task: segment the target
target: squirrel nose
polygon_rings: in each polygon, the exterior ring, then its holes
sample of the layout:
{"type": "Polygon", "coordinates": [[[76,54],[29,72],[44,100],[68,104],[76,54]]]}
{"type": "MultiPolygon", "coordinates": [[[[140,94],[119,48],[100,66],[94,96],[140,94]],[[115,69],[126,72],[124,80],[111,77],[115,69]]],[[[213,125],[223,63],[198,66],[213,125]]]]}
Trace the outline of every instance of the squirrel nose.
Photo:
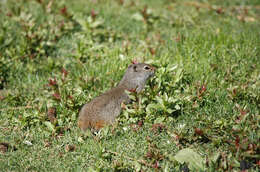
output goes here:
{"type": "Polygon", "coordinates": [[[152,71],[156,72],[154,71],[156,71],[156,67],[152,66],[151,67],[152,71]]]}
{"type": "Polygon", "coordinates": [[[152,72],[150,76],[151,76],[151,77],[155,75],[156,69],[156,67],[152,66],[151,65],[151,70],[152,72]]]}

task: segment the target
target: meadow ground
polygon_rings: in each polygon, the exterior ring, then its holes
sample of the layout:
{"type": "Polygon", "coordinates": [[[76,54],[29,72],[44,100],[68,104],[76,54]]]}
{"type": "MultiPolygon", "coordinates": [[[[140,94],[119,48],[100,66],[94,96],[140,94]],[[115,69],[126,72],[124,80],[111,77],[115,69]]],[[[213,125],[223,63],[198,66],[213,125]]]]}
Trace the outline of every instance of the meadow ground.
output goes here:
{"type": "Polygon", "coordinates": [[[0,171],[151,171],[188,171],[238,171],[243,170],[258,171],[260,163],[259,159],[260,135],[259,131],[260,85],[260,0],[204,0],[199,1],[177,0],[116,0],[112,1],[100,0],[55,1],[29,0],[0,0],[0,156],[0,171]],[[117,84],[120,80],[126,68],[132,61],[145,62],[155,65],[157,69],[155,77],[150,81],[142,94],[132,96],[138,100],[127,106],[118,119],[116,124],[105,128],[95,135],[88,132],[83,133],[77,127],[78,111],[85,103],[117,84]]]}

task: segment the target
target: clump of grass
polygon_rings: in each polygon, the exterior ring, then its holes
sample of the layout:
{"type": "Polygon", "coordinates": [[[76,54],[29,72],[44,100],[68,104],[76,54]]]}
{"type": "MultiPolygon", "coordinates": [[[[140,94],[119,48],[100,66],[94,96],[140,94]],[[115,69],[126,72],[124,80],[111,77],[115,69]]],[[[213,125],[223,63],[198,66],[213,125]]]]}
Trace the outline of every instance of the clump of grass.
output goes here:
{"type": "Polygon", "coordinates": [[[178,1],[133,1],[129,0],[111,1],[44,1],[11,1],[1,1],[0,12],[0,109],[1,114],[0,125],[0,164],[2,171],[35,170],[47,171],[76,170],[124,170],[133,171],[168,170],[172,171],[181,170],[228,171],[249,169],[254,172],[259,170],[259,124],[260,80],[259,45],[260,41],[259,22],[259,1],[206,1],[202,2],[178,1]],[[119,82],[127,66],[132,60],[150,63],[157,66],[156,76],[148,84],[143,93],[131,96],[135,101],[125,107],[116,124],[102,129],[96,136],[89,132],[83,133],[76,126],[78,111],[82,105],[114,86],[119,82]],[[199,157],[198,164],[193,161],[182,161],[182,156],[195,157],[199,157]]]}

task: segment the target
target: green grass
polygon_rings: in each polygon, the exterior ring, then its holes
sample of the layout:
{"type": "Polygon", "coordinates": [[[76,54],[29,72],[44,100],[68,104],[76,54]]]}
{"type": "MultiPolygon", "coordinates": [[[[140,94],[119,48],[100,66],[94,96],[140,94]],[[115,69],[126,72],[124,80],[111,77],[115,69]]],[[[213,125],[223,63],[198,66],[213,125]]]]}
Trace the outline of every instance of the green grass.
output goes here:
{"type": "MultiPolygon", "coordinates": [[[[185,166],[175,156],[179,151],[190,147],[203,161],[200,170],[209,171],[239,171],[250,163],[250,171],[259,171],[259,153],[260,66],[260,2],[256,0],[211,0],[197,1],[167,0],[109,1],[103,0],[83,1],[28,1],[2,0],[0,4],[0,155],[0,171],[141,171],[177,171],[185,166]],[[150,63],[157,66],[156,76],[150,81],[142,94],[137,96],[139,100],[127,106],[118,119],[116,125],[104,128],[95,136],[89,132],[83,133],[77,127],[78,111],[84,104],[117,84],[120,80],[126,68],[133,60],[150,63]],[[50,118],[50,109],[55,109],[53,122],[50,118]]],[[[186,164],[192,170],[192,161],[188,157],[186,164]]]]}

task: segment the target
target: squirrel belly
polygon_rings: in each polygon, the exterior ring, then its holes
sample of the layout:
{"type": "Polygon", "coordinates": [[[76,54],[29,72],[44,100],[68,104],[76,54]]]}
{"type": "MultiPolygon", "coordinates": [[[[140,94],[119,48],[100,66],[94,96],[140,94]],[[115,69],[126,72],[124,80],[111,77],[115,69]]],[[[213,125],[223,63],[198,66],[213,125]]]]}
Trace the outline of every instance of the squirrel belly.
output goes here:
{"type": "Polygon", "coordinates": [[[125,91],[128,90],[135,90],[139,93],[143,88],[147,79],[151,77],[155,73],[155,68],[147,64],[141,63],[137,64],[133,64],[129,66],[123,78],[120,82],[118,86],[93,99],[93,100],[83,106],[79,114],[78,125],[82,130],[86,130],[88,128],[92,128],[98,130],[103,127],[107,125],[111,124],[115,121],[116,117],[120,115],[121,111],[121,104],[124,103],[126,104],[130,102],[130,98],[128,96],[125,91]]]}

